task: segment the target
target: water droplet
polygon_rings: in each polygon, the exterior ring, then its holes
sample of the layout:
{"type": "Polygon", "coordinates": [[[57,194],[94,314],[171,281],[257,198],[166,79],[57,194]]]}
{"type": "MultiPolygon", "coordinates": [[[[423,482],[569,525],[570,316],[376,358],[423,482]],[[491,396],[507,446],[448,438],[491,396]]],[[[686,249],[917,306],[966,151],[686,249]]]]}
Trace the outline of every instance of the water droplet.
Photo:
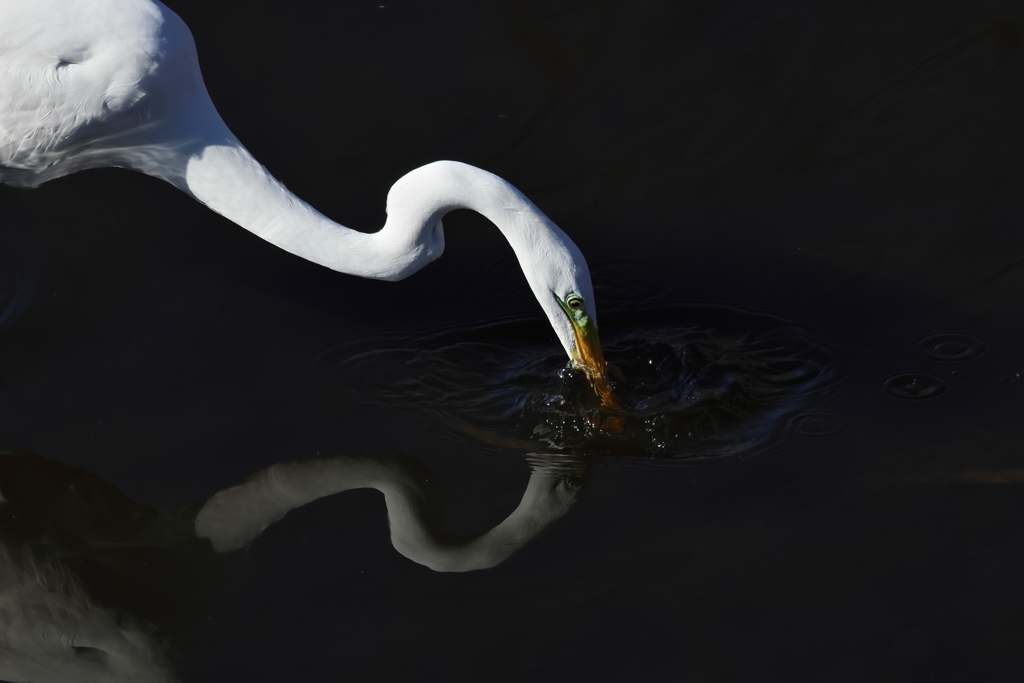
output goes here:
{"type": "Polygon", "coordinates": [[[966,362],[975,360],[983,355],[988,349],[987,345],[982,339],[968,334],[958,333],[941,333],[925,336],[914,343],[919,355],[931,361],[944,362],[966,362]]]}
{"type": "Polygon", "coordinates": [[[883,382],[883,391],[892,398],[909,401],[931,400],[947,393],[948,386],[943,380],[936,376],[924,373],[905,373],[892,376],[883,382]]]}
{"type": "Polygon", "coordinates": [[[1016,372],[1001,378],[1001,381],[1006,384],[1015,384],[1020,382],[1021,377],[1019,372],[1016,372]]]}
{"type": "Polygon", "coordinates": [[[844,419],[837,415],[823,412],[807,413],[796,416],[790,423],[794,432],[803,436],[821,438],[835,436],[845,431],[848,426],[844,419]]]}

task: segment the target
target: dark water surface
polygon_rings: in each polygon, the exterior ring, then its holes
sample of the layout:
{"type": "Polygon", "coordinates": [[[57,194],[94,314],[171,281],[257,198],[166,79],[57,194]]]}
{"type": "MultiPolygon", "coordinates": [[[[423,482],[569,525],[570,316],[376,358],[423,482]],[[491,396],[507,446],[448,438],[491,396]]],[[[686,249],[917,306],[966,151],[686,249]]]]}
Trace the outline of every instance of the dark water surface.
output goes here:
{"type": "Polygon", "coordinates": [[[1019,2],[683,2],[203,3],[183,0],[170,4],[193,28],[211,97],[240,140],[294,191],[333,219],[363,230],[382,225],[388,187],[409,169],[441,157],[467,161],[510,179],[575,239],[591,263],[601,330],[623,411],[601,411],[572,372],[499,233],[474,214],[446,217],[446,255],[421,273],[394,285],[339,275],[280,252],[159,181],[116,169],[81,173],[29,191],[0,187],[0,667],[0,677],[46,665],[51,680],[318,681],[468,680],[508,681],[1017,680],[1023,672],[1024,470],[1024,69],[1019,2]]]}

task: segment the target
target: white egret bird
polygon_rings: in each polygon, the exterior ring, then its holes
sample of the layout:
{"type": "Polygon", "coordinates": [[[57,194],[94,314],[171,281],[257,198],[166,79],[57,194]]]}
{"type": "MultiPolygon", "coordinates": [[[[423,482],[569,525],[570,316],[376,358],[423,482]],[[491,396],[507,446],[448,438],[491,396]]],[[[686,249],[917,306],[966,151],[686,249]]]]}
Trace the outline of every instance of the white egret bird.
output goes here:
{"type": "Polygon", "coordinates": [[[28,188],[79,170],[106,166],[130,168],[166,180],[239,225],[287,251],[337,271],[370,278],[396,281],[412,274],[442,254],[444,243],[441,219],[449,210],[474,209],[495,223],[511,244],[532,290],[573,363],[585,371],[605,405],[613,405],[596,326],[592,286],[586,261],[571,239],[510,183],[476,167],[443,160],[414,170],[398,180],[388,193],[386,225],[376,233],[362,233],[335,223],[292,194],[251,156],[223,122],[205,89],[192,36],[184,21],[157,0],[3,0],[0,4],[0,182],[28,188]]]}

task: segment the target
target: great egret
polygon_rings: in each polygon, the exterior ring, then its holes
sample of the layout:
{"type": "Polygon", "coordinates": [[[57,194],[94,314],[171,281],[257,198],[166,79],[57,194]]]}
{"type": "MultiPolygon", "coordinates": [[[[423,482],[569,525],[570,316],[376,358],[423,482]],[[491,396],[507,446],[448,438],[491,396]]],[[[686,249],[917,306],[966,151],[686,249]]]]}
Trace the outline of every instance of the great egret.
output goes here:
{"type": "Polygon", "coordinates": [[[287,251],[338,271],[369,278],[399,280],[412,274],[442,254],[444,243],[441,219],[449,210],[474,209],[495,223],[511,244],[532,290],[573,364],[584,370],[605,405],[614,405],[596,326],[593,291],[586,261],[571,239],[509,182],[477,168],[452,161],[439,161],[414,170],[398,180],[387,195],[387,219],[382,230],[368,235],[334,223],[291,193],[249,154],[220,118],[202,80],[192,34],[178,15],[156,0],[2,0],[0,12],[0,182],[28,188],[81,169],[109,166],[131,168],[166,180],[229,219],[287,251]]]}

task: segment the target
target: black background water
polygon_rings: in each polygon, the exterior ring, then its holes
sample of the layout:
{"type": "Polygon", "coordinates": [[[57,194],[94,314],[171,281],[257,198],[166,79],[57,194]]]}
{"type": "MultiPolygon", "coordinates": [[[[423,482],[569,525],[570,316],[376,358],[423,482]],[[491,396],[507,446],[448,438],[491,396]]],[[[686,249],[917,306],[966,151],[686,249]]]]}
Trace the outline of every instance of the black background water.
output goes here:
{"type": "MultiPolygon", "coordinates": [[[[806,407],[778,449],[763,456],[695,467],[600,466],[588,473],[585,494],[572,512],[504,565],[461,576],[433,573],[394,552],[378,492],[350,492],[298,509],[259,538],[191,626],[194,639],[179,667],[183,680],[624,680],[1004,680],[1020,673],[1024,426],[1021,421],[1024,326],[1024,99],[1020,4],[1009,2],[476,2],[180,2],[170,4],[192,27],[210,94],[238,136],[287,186],[333,219],[367,231],[383,224],[386,190],[403,172],[441,157],[473,163],[511,180],[571,235],[591,261],[601,312],[650,309],[653,327],[667,303],[701,302],[770,312],[810,330],[835,351],[847,380],[806,407]],[[985,354],[958,363],[921,352],[920,339],[935,333],[966,333],[983,341],[985,354]],[[895,400],[882,389],[889,378],[906,372],[938,377],[949,389],[933,400],[895,400]]],[[[78,174],[29,192],[0,187],[0,442],[87,469],[146,505],[181,505],[204,498],[275,462],[367,450],[407,452],[437,472],[446,497],[446,527],[469,535],[489,528],[516,506],[530,471],[523,453],[469,436],[458,440],[434,414],[332,390],[315,359],[339,340],[389,339],[440,326],[467,330],[496,319],[532,318],[541,336],[546,326],[500,234],[475,215],[450,216],[445,257],[408,281],[390,285],[339,275],[281,252],[156,180],[116,169],[78,174]]]]}

